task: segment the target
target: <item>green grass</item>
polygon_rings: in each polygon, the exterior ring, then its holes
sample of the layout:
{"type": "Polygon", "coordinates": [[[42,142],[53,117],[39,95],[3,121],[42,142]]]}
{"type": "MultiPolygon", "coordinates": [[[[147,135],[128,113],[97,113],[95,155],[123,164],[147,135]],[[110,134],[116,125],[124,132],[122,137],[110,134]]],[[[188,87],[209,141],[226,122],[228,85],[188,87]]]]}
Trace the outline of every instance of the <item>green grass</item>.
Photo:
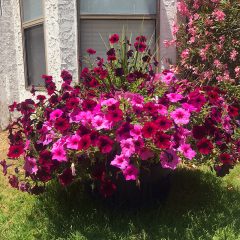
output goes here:
{"type": "Polygon", "coordinates": [[[154,202],[133,208],[122,207],[118,206],[109,205],[105,202],[90,198],[75,189],[71,191],[61,190],[57,188],[39,197],[28,195],[9,188],[1,175],[0,178],[0,240],[31,239],[38,239],[42,240],[46,239],[93,240],[142,240],[146,239],[157,240],[163,239],[190,240],[195,240],[200,239],[205,240],[212,239],[216,240],[220,239],[235,240],[240,239],[240,165],[232,171],[230,175],[222,179],[216,178],[213,174],[206,170],[188,170],[180,169],[172,176],[170,192],[166,200],[162,203],[154,202]]]}

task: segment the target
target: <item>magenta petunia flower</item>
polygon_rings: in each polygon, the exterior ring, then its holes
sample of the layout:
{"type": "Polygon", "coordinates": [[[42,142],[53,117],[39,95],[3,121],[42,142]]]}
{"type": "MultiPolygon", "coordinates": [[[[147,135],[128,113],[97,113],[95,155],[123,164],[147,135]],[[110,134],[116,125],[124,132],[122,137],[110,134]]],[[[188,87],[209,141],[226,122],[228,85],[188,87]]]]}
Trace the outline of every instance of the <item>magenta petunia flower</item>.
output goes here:
{"type": "Polygon", "coordinates": [[[171,94],[167,94],[167,96],[169,100],[169,101],[174,103],[179,101],[183,99],[183,96],[181,94],[175,93],[169,93],[171,94]]]}
{"type": "Polygon", "coordinates": [[[106,129],[110,129],[110,125],[108,120],[103,117],[99,115],[96,116],[92,119],[92,123],[93,127],[97,130],[106,129]]]}
{"type": "Polygon", "coordinates": [[[142,129],[142,133],[145,138],[149,138],[153,137],[156,133],[158,129],[157,128],[157,127],[154,122],[146,122],[143,127],[142,129]]]}
{"type": "Polygon", "coordinates": [[[175,151],[172,149],[168,149],[170,150],[163,151],[160,156],[160,161],[163,168],[169,168],[174,170],[174,168],[175,170],[180,161],[180,159],[177,155],[175,151]]]}
{"type": "Polygon", "coordinates": [[[57,109],[53,111],[50,113],[50,120],[55,120],[63,115],[63,111],[59,109],[57,109]]]}
{"type": "Polygon", "coordinates": [[[182,144],[178,149],[184,156],[190,160],[191,160],[196,156],[196,152],[192,149],[190,144],[182,144]]]}
{"type": "Polygon", "coordinates": [[[103,153],[108,153],[112,151],[113,144],[114,142],[107,136],[100,136],[98,140],[98,146],[102,154],[103,153]]]}
{"type": "Polygon", "coordinates": [[[10,158],[17,158],[21,156],[24,152],[24,146],[22,145],[12,145],[9,147],[8,156],[10,158]]]}
{"type": "Polygon", "coordinates": [[[135,145],[132,138],[128,138],[128,139],[121,140],[120,145],[122,150],[122,154],[127,157],[129,157],[133,154],[135,153],[135,145]]]}
{"type": "Polygon", "coordinates": [[[153,157],[154,157],[154,152],[147,148],[142,148],[140,151],[139,155],[142,160],[144,161],[149,159],[153,157]]]}
{"type": "Polygon", "coordinates": [[[66,152],[63,147],[64,146],[60,146],[52,148],[51,152],[52,154],[52,159],[55,160],[59,161],[60,162],[66,162],[67,160],[66,152]]]}
{"type": "Polygon", "coordinates": [[[78,150],[87,150],[91,145],[91,139],[89,134],[86,134],[81,137],[79,142],[78,143],[78,150]]]}
{"type": "Polygon", "coordinates": [[[96,54],[96,50],[95,50],[91,48],[87,49],[86,51],[89,55],[93,55],[96,54]]]}
{"type": "Polygon", "coordinates": [[[78,144],[80,140],[80,136],[76,134],[74,135],[73,135],[68,138],[67,138],[66,142],[67,144],[67,148],[77,150],[78,148],[78,144]]]}
{"type": "Polygon", "coordinates": [[[142,131],[141,133],[142,127],[142,126],[138,124],[134,124],[136,125],[133,125],[133,129],[130,130],[130,135],[134,138],[132,139],[137,139],[142,136],[142,131]]]}
{"type": "Polygon", "coordinates": [[[121,169],[123,170],[124,169],[129,165],[129,160],[130,162],[129,158],[122,154],[123,155],[116,155],[114,159],[114,160],[111,161],[111,165],[121,169]]]}
{"type": "Polygon", "coordinates": [[[118,42],[119,40],[119,35],[117,34],[112,34],[109,38],[109,42],[112,44],[114,44],[118,42]]]}
{"type": "Polygon", "coordinates": [[[155,122],[156,127],[157,125],[158,130],[163,131],[165,131],[171,128],[172,126],[172,120],[171,120],[164,116],[159,116],[157,120],[155,122]]]}
{"type": "Polygon", "coordinates": [[[37,165],[36,160],[35,158],[27,157],[25,160],[24,169],[27,173],[32,174],[36,174],[38,170],[38,169],[37,165]]]}
{"type": "Polygon", "coordinates": [[[190,113],[184,109],[183,108],[179,108],[177,109],[170,114],[172,118],[177,125],[181,125],[189,123],[190,113]]]}
{"type": "Polygon", "coordinates": [[[128,165],[123,171],[123,174],[125,178],[125,180],[129,181],[130,180],[136,180],[138,176],[139,172],[139,170],[133,165],[132,164],[128,165]]]}

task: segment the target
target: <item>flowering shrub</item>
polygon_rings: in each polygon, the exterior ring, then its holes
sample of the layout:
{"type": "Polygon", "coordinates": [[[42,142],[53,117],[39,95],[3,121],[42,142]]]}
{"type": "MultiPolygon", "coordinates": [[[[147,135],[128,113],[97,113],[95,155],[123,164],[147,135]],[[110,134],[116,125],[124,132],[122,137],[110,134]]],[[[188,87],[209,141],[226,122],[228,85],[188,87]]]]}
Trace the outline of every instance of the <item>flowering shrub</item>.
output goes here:
{"type": "Polygon", "coordinates": [[[193,81],[197,84],[202,85],[218,85],[221,87],[229,88],[235,91],[231,91],[231,95],[238,97],[240,100],[239,87],[233,86],[233,84],[238,85],[240,78],[240,58],[239,54],[240,50],[240,5],[239,1],[233,0],[210,0],[206,1],[200,0],[178,0],[178,10],[180,15],[185,19],[179,25],[175,24],[172,33],[176,35],[176,40],[164,42],[168,46],[176,43],[179,54],[179,58],[178,71],[181,77],[193,81]]]}
{"type": "MultiPolygon", "coordinates": [[[[35,100],[30,99],[11,105],[9,110],[21,112],[21,116],[9,126],[9,136],[10,144],[8,158],[17,159],[23,155],[24,160],[18,163],[21,167],[15,169],[16,175],[9,175],[9,181],[12,187],[35,194],[48,181],[57,178],[60,184],[66,186],[75,181],[91,181],[99,186],[99,191],[106,197],[110,196],[116,189],[116,183],[119,177],[123,177],[127,181],[134,181],[141,182],[141,171],[157,164],[165,168],[175,170],[180,163],[210,164],[220,176],[225,176],[239,159],[240,141],[236,138],[238,109],[234,102],[228,102],[225,97],[226,93],[215,87],[201,87],[193,88],[190,81],[184,80],[178,80],[173,72],[166,70],[161,73],[153,72],[157,63],[148,48],[145,36],[138,36],[133,46],[126,40],[119,40],[119,35],[115,34],[109,37],[110,48],[107,52],[107,62],[100,58],[96,58],[96,62],[89,68],[84,68],[81,73],[81,83],[71,87],[72,77],[65,69],[61,74],[62,82],[61,88],[57,88],[51,76],[43,76],[48,96],[36,95],[35,100]]],[[[96,53],[95,49],[88,49],[89,60],[93,60],[96,53]]],[[[6,175],[8,164],[4,159],[1,164],[6,175]]]]}

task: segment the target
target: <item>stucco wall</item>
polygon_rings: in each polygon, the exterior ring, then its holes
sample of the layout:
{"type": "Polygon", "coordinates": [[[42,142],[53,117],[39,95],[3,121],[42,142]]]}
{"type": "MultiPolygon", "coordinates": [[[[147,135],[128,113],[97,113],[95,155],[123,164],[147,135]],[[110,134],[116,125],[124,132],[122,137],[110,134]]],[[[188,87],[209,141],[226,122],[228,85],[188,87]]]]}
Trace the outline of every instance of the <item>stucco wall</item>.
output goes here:
{"type": "MultiPolygon", "coordinates": [[[[25,88],[25,82],[22,35],[19,1],[13,0],[3,0],[2,5],[3,14],[0,17],[0,128],[5,128],[9,122],[8,105],[14,101],[21,101],[32,96],[25,88]]],[[[78,51],[77,8],[76,4],[77,0],[47,0],[44,7],[45,17],[45,34],[47,74],[52,75],[59,84],[60,69],[68,69],[73,75],[76,81],[78,78],[78,51]]],[[[174,63],[176,56],[176,52],[174,48],[168,49],[164,48],[163,41],[172,39],[172,34],[171,30],[173,23],[176,19],[176,0],[160,0],[160,50],[161,64],[162,68],[168,67],[167,59],[174,63]]]]}

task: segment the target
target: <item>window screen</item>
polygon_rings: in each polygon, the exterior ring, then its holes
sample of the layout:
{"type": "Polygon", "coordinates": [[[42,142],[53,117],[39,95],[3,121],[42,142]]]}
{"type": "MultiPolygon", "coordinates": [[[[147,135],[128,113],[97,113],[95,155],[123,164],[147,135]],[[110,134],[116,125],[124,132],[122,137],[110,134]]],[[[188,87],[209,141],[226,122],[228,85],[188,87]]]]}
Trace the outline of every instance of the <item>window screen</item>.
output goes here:
{"type": "Polygon", "coordinates": [[[81,0],[80,3],[80,13],[83,14],[155,14],[156,12],[156,0],[81,0]]]}
{"type": "Polygon", "coordinates": [[[123,31],[123,27],[127,37],[131,37],[134,41],[139,34],[144,35],[150,40],[152,37],[153,41],[152,42],[154,46],[155,38],[154,34],[155,30],[155,20],[144,20],[146,21],[135,20],[81,20],[81,47],[81,51],[84,56],[86,49],[90,48],[94,48],[97,52],[97,56],[105,57],[106,53],[106,48],[104,42],[108,45],[108,39],[111,34],[118,33],[121,37],[123,31]],[[103,40],[101,39],[100,35],[102,36],[103,40]]]}
{"type": "Polygon", "coordinates": [[[137,35],[146,35],[147,38],[152,40],[152,47],[155,46],[156,26],[157,4],[157,0],[79,0],[80,16],[80,56],[83,57],[86,53],[86,49],[91,48],[95,49],[97,52],[97,56],[105,57],[106,48],[104,42],[108,43],[109,36],[114,33],[123,34],[123,29],[128,38],[130,35],[133,43],[137,35]]]}
{"type": "Polygon", "coordinates": [[[45,53],[44,38],[43,25],[39,25],[37,26],[31,27],[24,30],[25,37],[25,41],[26,61],[27,67],[28,85],[41,86],[43,85],[43,81],[41,78],[42,74],[46,73],[45,53]]]}
{"type": "Polygon", "coordinates": [[[44,82],[41,77],[44,74],[46,74],[45,46],[44,43],[44,28],[43,5],[43,0],[22,0],[22,19],[23,23],[22,23],[24,35],[25,64],[25,70],[26,82],[27,86],[33,85],[36,86],[44,86],[44,82]]]}
{"type": "Polygon", "coordinates": [[[23,20],[24,22],[32,20],[37,19],[43,16],[42,5],[42,1],[40,0],[23,0],[23,20]]]}

